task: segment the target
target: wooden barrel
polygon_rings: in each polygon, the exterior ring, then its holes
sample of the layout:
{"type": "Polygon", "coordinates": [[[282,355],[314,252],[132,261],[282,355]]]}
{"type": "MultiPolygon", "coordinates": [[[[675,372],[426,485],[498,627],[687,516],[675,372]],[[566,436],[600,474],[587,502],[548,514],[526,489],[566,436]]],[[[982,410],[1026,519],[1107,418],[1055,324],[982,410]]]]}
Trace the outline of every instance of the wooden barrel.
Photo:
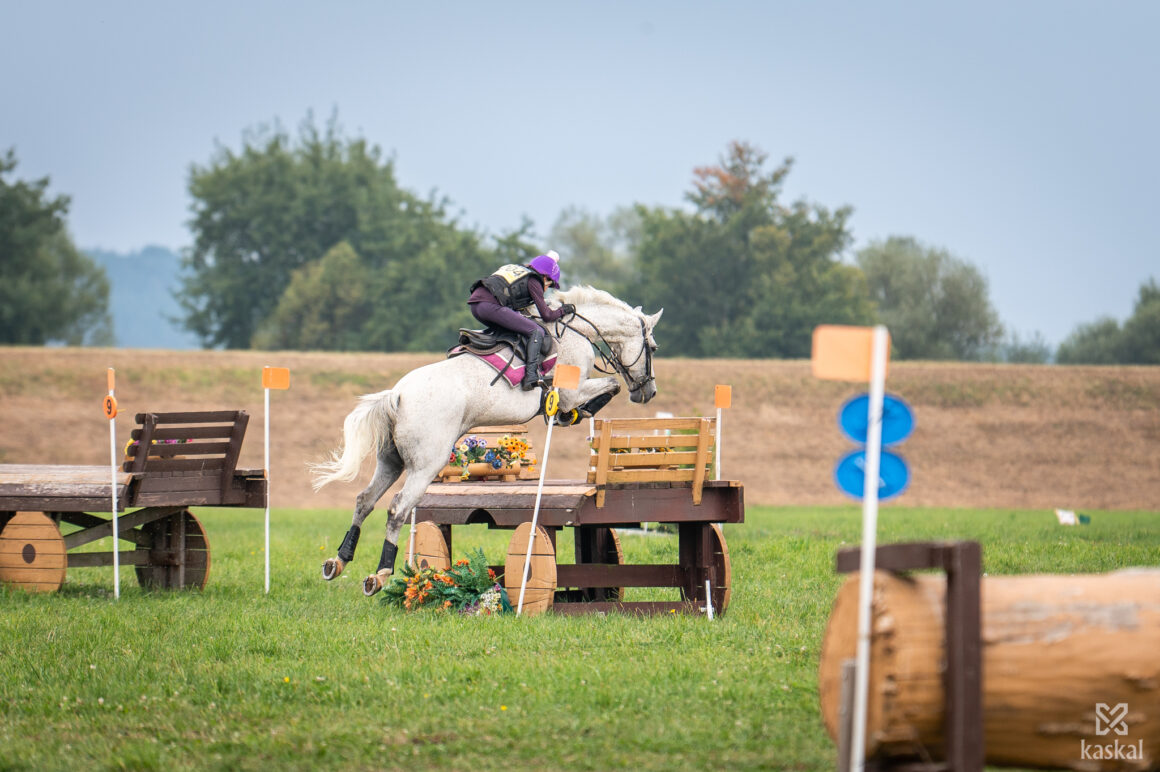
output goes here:
{"type": "MultiPolygon", "coordinates": [[[[532,616],[552,608],[557,581],[556,560],[555,550],[544,528],[537,526],[532,545],[530,568],[525,591],[522,614],[532,616]]],[[[518,607],[520,591],[531,526],[530,522],[517,526],[510,542],[505,562],[505,587],[513,607],[518,607]]]]}
{"type": "Polygon", "coordinates": [[[56,524],[44,514],[39,512],[16,512],[7,522],[0,534],[0,582],[11,584],[28,591],[47,592],[58,590],[65,580],[67,568],[67,555],[64,541],[56,524]]]}
{"type": "MultiPolygon", "coordinates": [[[[986,759],[989,764],[1084,769],[1149,769],[1160,762],[1160,569],[1134,569],[1099,575],[988,576],[982,579],[983,698],[986,759]]],[[[937,575],[898,576],[877,571],[874,585],[867,733],[869,753],[942,757],[944,709],[945,629],[945,576],[937,575]]],[[[839,590],[823,641],[819,671],[820,704],[829,735],[837,737],[842,661],[854,657],[857,626],[858,574],[854,574],[839,590]]]]}
{"type": "Polygon", "coordinates": [[[415,530],[413,565],[416,569],[423,569],[432,568],[438,570],[445,570],[451,567],[450,550],[440,528],[430,521],[421,521],[416,523],[415,530]]]}

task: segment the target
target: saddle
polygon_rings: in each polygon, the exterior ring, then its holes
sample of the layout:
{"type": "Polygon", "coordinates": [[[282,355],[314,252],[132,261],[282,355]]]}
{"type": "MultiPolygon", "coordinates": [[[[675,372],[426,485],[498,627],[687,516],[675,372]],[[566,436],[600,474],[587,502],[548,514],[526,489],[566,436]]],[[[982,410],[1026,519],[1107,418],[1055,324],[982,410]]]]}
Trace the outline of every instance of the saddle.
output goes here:
{"type": "MultiPolygon", "coordinates": [[[[466,354],[473,355],[490,365],[498,373],[496,380],[502,377],[512,385],[518,387],[522,380],[524,372],[523,350],[525,345],[523,336],[509,330],[490,327],[482,330],[459,328],[459,343],[447,351],[448,358],[466,354]]],[[[546,346],[551,347],[544,354],[541,364],[540,372],[545,375],[551,371],[557,360],[557,342],[549,335],[544,338],[546,346]]]]}

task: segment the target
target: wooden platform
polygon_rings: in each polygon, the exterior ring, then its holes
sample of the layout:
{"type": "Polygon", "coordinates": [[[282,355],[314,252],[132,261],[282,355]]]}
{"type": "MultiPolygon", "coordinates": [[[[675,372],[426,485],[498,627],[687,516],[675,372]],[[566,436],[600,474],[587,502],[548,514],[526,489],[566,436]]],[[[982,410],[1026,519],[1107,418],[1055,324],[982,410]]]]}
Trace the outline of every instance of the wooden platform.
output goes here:
{"type": "MultiPolygon", "coordinates": [[[[21,556],[48,554],[16,527],[10,534],[4,527],[11,522],[22,522],[17,513],[42,513],[57,531],[64,549],[71,550],[112,535],[112,491],[116,487],[119,538],[132,544],[135,549],[118,551],[118,562],[134,566],[142,585],[166,587],[204,586],[210,568],[209,545],[204,530],[188,508],[194,506],[265,507],[267,489],[264,471],[236,468],[249,417],[243,410],[138,414],[126,456],[115,474],[109,466],[0,465],[0,538],[8,536],[21,556]],[[61,537],[61,523],[77,527],[61,537]]],[[[113,565],[113,553],[69,552],[68,567],[113,565]]],[[[14,559],[0,566],[0,580],[38,590],[26,579],[27,568],[14,559]]]]}
{"type": "MultiPolygon", "coordinates": [[[[562,528],[573,529],[575,564],[557,564],[556,592],[552,612],[559,614],[616,612],[633,614],[698,613],[705,607],[705,581],[710,581],[714,608],[720,613],[728,606],[731,594],[731,566],[720,524],[744,522],[743,486],[737,481],[705,481],[700,506],[692,503],[690,486],[641,483],[607,488],[605,507],[596,507],[597,487],[583,481],[546,481],[538,520],[555,550],[562,528]],[[613,528],[635,528],[646,522],[676,523],[678,527],[678,560],[674,564],[623,565],[613,528]],[[668,587],[680,589],[679,601],[621,602],[624,587],[668,587]]],[[[443,534],[447,554],[452,554],[452,525],[485,524],[493,528],[514,529],[532,519],[537,487],[533,481],[520,483],[432,484],[416,510],[416,520],[435,524],[443,534]]],[[[494,566],[499,573],[506,567],[494,566]]]]}
{"type": "MultiPolygon", "coordinates": [[[[743,485],[737,481],[707,481],[703,483],[701,505],[693,504],[690,485],[677,483],[631,483],[604,487],[605,505],[597,508],[598,486],[583,481],[549,480],[544,484],[539,522],[546,527],[564,527],[590,525],[637,527],[643,522],[740,523],[744,518],[743,485]]],[[[429,486],[417,509],[420,518],[447,525],[486,523],[495,527],[512,528],[531,519],[534,509],[538,483],[533,480],[511,483],[496,482],[478,483],[435,483],[429,486]]]]}

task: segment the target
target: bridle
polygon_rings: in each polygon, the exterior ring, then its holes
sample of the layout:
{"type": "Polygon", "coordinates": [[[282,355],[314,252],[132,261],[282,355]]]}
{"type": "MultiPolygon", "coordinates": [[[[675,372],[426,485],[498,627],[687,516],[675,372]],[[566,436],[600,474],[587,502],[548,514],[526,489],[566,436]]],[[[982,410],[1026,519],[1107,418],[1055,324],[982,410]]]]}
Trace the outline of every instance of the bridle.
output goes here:
{"type": "MultiPolygon", "coordinates": [[[[647,329],[644,320],[638,317],[642,339],[642,350],[632,362],[625,364],[597,326],[590,320],[577,312],[573,312],[572,316],[581,320],[590,326],[603,345],[603,348],[594,341],[589,341],[600,362],[593,365],[594,369],[601,373],[608,375],[618,374],[625,382],[631,392],[636,392],[655,380],[653,373],[653,352],[655,347],[649,344],[647,329]],[[643,355],[645,359],[645,376],[639,379],[631,375],[630,368],[637,364],[643,355]]],[[[562,318],[557,323],[587,338],[583,333],[562,318]]]]}

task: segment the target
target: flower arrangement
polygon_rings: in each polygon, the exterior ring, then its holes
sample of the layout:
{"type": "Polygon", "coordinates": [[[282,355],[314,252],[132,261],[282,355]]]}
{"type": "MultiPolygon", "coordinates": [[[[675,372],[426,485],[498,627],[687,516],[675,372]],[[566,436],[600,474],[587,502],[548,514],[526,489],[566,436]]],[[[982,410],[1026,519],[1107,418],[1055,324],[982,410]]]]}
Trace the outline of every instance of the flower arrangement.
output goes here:
{"type": "Polygon", "coordinates": [[[526,457],[530,444],[522,438],[505,435],[499,439],[497,448],[489,448],[485,439],[473,436],[466,437],[452,450],[448,463],[462,469],[461,477],[466,480],[470,475],[468,465],[472,463],[485,463],[496,469],[509,468],[526,457]]]}
{"type": "Polygon", "coordinates": [[[466,559],[462,559],[446,570],[429,569],[416,569],[406,563],[400,574],[393,577],[383,590],[382,602],[389,605],[400,606],[406,610],[430,609],[438,611],[483,616],[513,611],[505,589],[497,582],[495,572],[488,567],[482,550],[477,549],[466,559]]]}

